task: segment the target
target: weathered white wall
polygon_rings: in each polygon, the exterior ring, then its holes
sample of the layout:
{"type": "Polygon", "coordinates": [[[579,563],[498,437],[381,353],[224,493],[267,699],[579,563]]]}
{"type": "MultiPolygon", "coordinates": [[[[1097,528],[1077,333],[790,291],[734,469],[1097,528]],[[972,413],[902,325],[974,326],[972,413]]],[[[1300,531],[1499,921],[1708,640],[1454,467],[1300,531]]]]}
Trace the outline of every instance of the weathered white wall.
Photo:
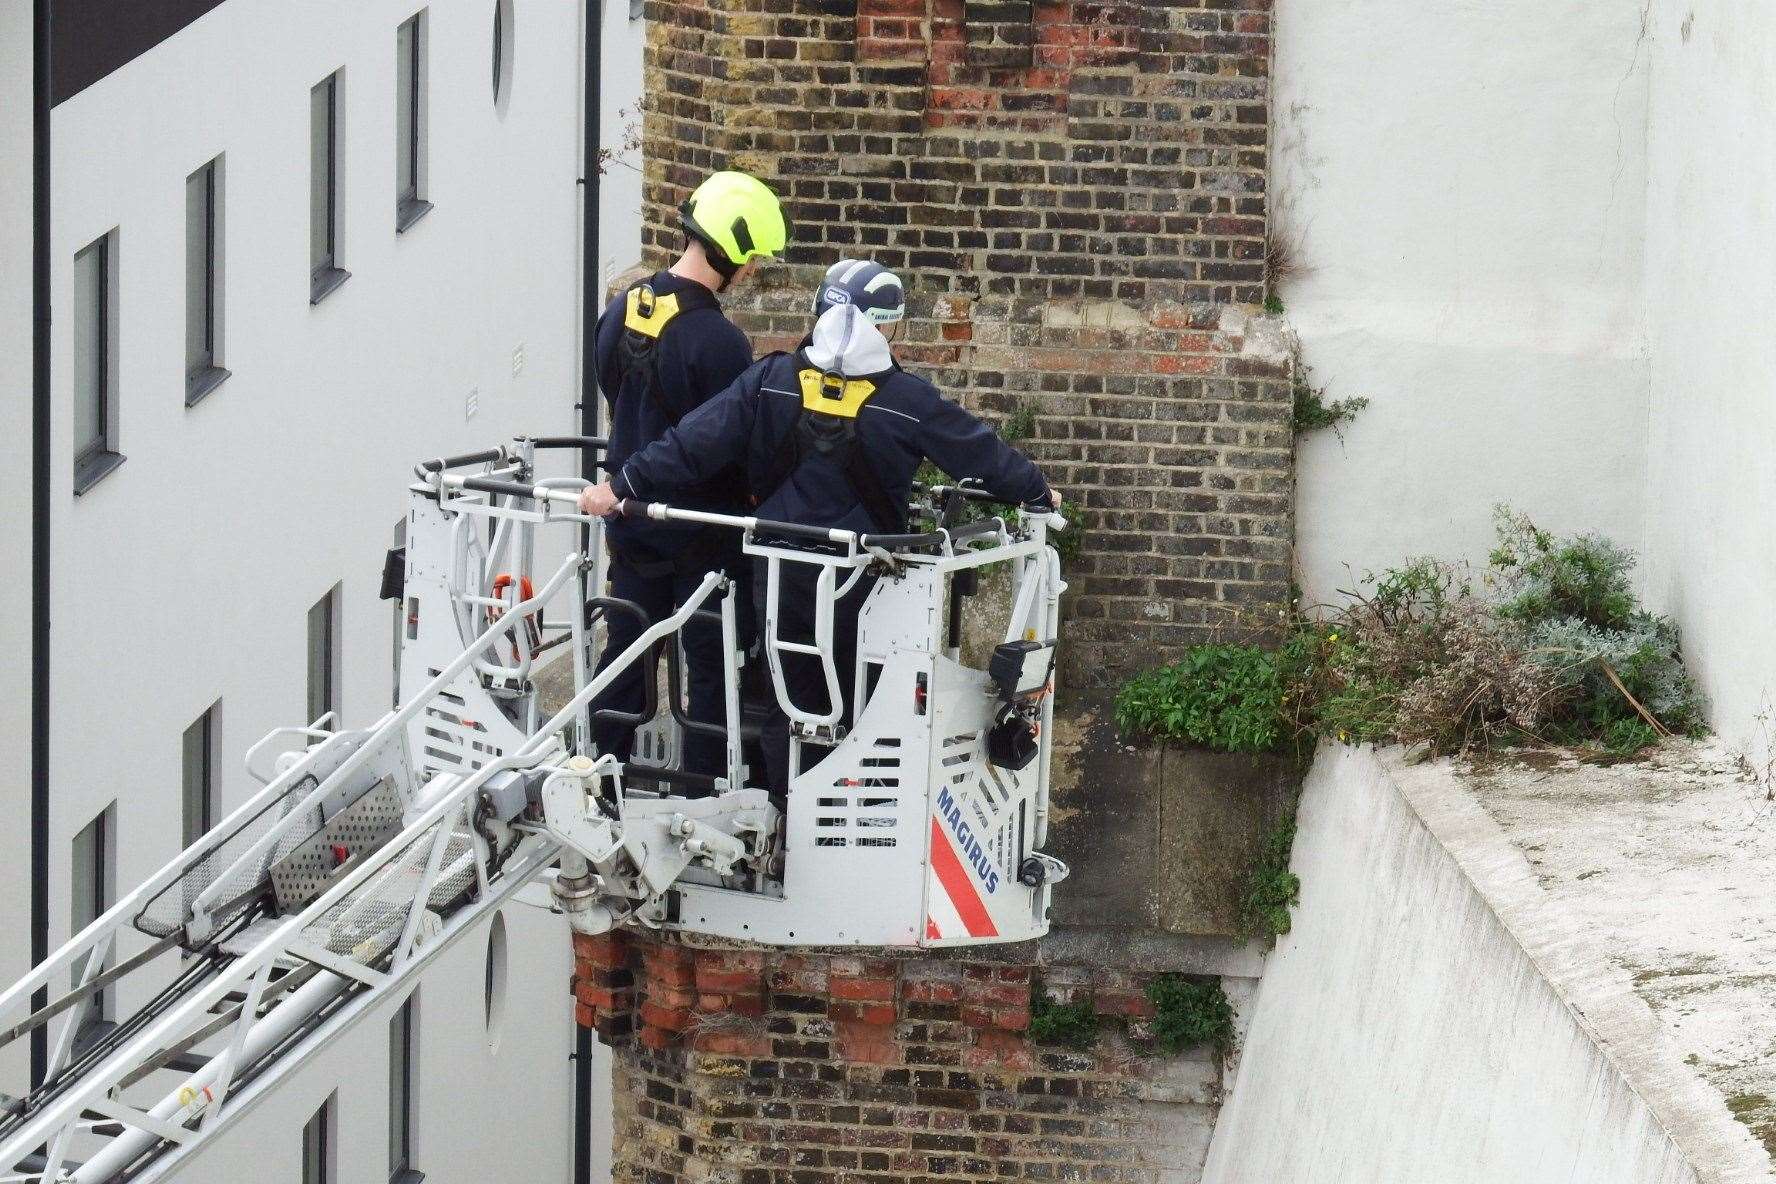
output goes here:
{"type": "MultiPolygon", "coordinates": [[[[1603,1053],[1443,843],[1436,839],[1371,750],[1324,746],[1304,789],[1292,867],[1304,882],[1303,900],[1263,975],[1236,1085],[1223,1106],[1204,1177],[1206,1184],[1287,1181],[1291,1184],[1395,1184],[1406,1181],[1469,1184],[1558,1180],[1566,1184],[1692,1184],[1697,1178],[1637,1092],[1603,1053]]],[[[1526,864],[1517,871],[1534,886],[1526,864]]]]}
{"type": "MultiPolygon", "coordinates": [[[[30,952],[28,918],[30,851],[28,824],[31,699],[29,581],[31,542],[32,300],[30,280],[32,224],[32,68],[31,5],[29,0],[0,0],[0,566],[11,586],[8,611],[0,613],[0,735],[0,803],[8,823],[0,831],[0,893],[10,923],[0,924],[0,981],[11,982],[28,969],[30,952]]],[[[0,1081],[11,1081],[24,1071],[23,1046],[0,1051],[0,1081]]]]}
{"type": "MultiPolygon", "coordinates": [[[[615,152],[623,145],[631,127],[639,131],[642,84],[642,60],[646,22],[642,19],[630,19],[628,0],[603,0],[601,144],[615,152]]],[[[617,274],[636,262],[640,253],[642,183],[640,147],[619,155],[607,168],[600,185],[600,292],[606,291],[617,274]]]]}
{"type": "Polygon", "coordinates": [[[1649,159],[1646,314],[1652,355],[1647,494],[1645,577],[1654,601],[1675,615],[1682,629],[1686,656],[1713,702],[1713,723],[1727,740],[1759,748],[1769,742],[1752,720],[1768,696],[1776,696],[1776,616],[1769,611],[1776,573],[1776,346],[1769,331],[1776,308],[1776,130],[1768,116],[1776,102],[1776,9],[1755,0],[1660,0],[1652,6],[1648,43],[1653,67],[1649,159]]]}
{"type": "Polygon", "coordinates": [[[1557,530],[1593,529],[1635,543],[1641,524],[1647,376],[1641,298],[1647,52],[1640,40],[1640,3],[1550,5],[1532,0],[1279,0],[1276,17],[1273,222],[1308,272],[1281,290],[1307,362],[1333,398],[1363,395],[1373,400],[1340,442],[1329,430],[1302,441],[1298,489],[1298,546],[1302,584],[1311,597],[1328,597],[1360,573],[1419,553],[1483,559],[1491,539],[1491,506],[1507,501],[1557,530]]]}
{"type": "MultiPolygon", "coordinates": [[[[240,770],[244,749],[267,730],[303,718],[305,612],[334,582],[343,582],[343,705],[346,725],[363,725],[387,707],[390,693],[390,608],[376,598],[382,553],[405,506],[404,485],[415,459],[486,446],[515,434],[573,431],[577,398],[581,5],[518,0],[511,103],[497,113],[489,80],[492,4],[469,0],[233,0],[54,110],[54,661],[51,943],[67,937],[69,841],[107,802],[117,801],[119,889],[136,884],[178,850],[180,733],[213,700],[223,699],[223,811],[253,789],[240,770]],[[114,227],[119,235],[121,467],[78,499],[71,490],[71,275],[74,252],[114,227]],[[234,375],[193,409],[183,402],[184,177],[219,153],[225,156],[225,363],[234,375]],[[307,303],[308,88],[342,66],[343,264],[353,277],[315,308],[307,303]],[[394,29],[423,6],[428,10],[428,214],[403,235],[394,233],[394,29]]],[[[507,1030],[495,1057],[480,1032],[484,932],[470,935],[423,984],[419,1165],[434,1182],[565,1178],[571,1153],[569,944],[559,917],[519,903],[507,907],[511,963],[507,1030]]],[[[28,588],[30,42],[29,0],[0,0],[0,388],[0,466],[11,511],[0,517],[0,568],[28,588]]],[[[386,1180],[386,1017],[376,1017],[354,1039],[327,1051],[192,1167],[192,1179],[294,1178],[301,1123],[326,1091],[341,1088],[342,1181],[386,1180]]],[[[0,627],[0,810],[14,820],[0,860],[0,979],[20,971],[26,953],[28,602],[17,598],[0,627]]],[[[607,4],[605,111],[633,104],[639,87],[639,26],[607,4]]],[[[620,199],[601,210],[607,259],[626,265],[638,234],[620,199]]],[[[19,1088],[19,1065],[3,1059],[0,1090],[19,1088]]]]}

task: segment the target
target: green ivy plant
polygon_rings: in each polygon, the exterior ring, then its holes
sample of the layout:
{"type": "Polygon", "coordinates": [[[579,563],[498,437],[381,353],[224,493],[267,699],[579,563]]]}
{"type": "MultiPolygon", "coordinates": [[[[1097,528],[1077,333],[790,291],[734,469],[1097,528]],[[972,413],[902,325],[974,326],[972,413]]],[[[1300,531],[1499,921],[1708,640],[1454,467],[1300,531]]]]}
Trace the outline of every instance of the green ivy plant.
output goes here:
{"type": "Polygon", "coordinates": [[[1152,1026],[1156,1046],[1165,1053],[1174,1054],[1193,1046],[1210,1045],[1223,1054],[1232,1046],[1234,1034],[1233,1012],[1219,979],[1204,980],[1169,974],[1159,976],[1149,983],[1146,993],[1157,1010],[1152,1026]]]}
{"type": "Polygon", "coordinates": [[[1242,933],[1249,937],[1262,937],[1273,943],[1276,938],[1291,931],[1292,922],[1291,909],[1299,903],[1301,888],[1300,878],[1288,869],[1296,830],[1296,820],[1292,813],[1279,821],[1265,837],[1257,859],[1247,875],[1240,900],[1240,925],[1242,933]]]}
{"type": "Polygon", "coordinates": [[[1100,1020],[1090,1000],[1059,1003],[1050,999],[1039,984],[1033,984],[1028,1035],[1037,1044],[1058,1045],[1079,1050],[1089,1048],[1096,1042],[1099,1032],[1100,1020]]]}
{"type": "Polygon", "coordinates": [[[1123,685],[1115,700],[1115,717],[1121,731],[1196,744],[1221,751],[1254,753],[1274,750],[1288,737],[1283,714],[1285,683],[1278,654],[1253,645],[1203,645],[1190,648],[1179,662],[1138,674],[1123,685]]]}

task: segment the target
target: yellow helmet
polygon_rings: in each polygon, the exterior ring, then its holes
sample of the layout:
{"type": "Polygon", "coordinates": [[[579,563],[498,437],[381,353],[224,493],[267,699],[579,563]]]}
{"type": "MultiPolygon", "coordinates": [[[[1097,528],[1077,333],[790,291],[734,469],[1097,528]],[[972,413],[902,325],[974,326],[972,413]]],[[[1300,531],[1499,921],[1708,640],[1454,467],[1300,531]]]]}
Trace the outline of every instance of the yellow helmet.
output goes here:
{"type": "Polygon", "coordinates": [[[711,248],[711,261],[718,271],[730,276],[751,259],[778,255],[787,244],[788,226],[776,195],[758,179],[737,171],[721,171],[710,175],[679,208],[682,228],[711,248]]]}

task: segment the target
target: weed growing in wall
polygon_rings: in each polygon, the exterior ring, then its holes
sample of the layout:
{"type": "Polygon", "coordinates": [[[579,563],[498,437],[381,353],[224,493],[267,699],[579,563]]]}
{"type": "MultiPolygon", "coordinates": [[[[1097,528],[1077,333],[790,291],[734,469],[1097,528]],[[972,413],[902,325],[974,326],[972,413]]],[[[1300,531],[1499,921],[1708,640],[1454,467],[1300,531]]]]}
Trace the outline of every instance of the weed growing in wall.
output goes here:
{"type": "Polygon", "coordinates": [[[1232,1046],[1234,1034],[1233,1011],[1219,979],[1201,980],[1175,975],[1161,975],[1148,984],[1147,995],[1157,1010],[1152,1025],[1156,1047],[1162,1052],[1174,1054],[1193,1046],[1210,1045],[1223,1054],[1232,1046]]]}
{"type": "Polygon", "coordinates": [[[1180,662],[1138,674],[1122,687],[1115,700],[1117,725],[1125,732],[1190,743],[1226,752],[1264,752],[1276,749],[1287,736],[1282,708],[1285,694],[1283,666],[1277,653],[1249,645],[1204,645],[1191,648],[1180,662]]]}
{"type": "Polygon", "coordinates": [[[1296,437],[1330,427],[1342,441],[1344,428],[1371,402],[1367,397],[1352,397],[1330,401],[1326,399],[1324,387],[1311,384],[1311,370],[1297,357],[1294,371],[1292,425],[1296,437]]]}
{"type": "Polygon", "coordinates": [[[1050,999],[1039,983],[1033,983],[1028,1032],[1030,1039],[1039,1044],[1059,1045],[1078,1050],[1090,1048],[1097,1040],[1101,1022],[1090,999],[1061,1003],[1050,999]]]}
{"type": "Polygon", "coordinates": [[[1297,825],[1293,813],[1279,821],[1266,836],[1256,861],[1248,873],[1240,898],[1240,927],[1244,936],[1265,938],[1272,942],[1278,937],[1289,932],[1292,926],[1291,909],[1300,901],[1301,879],[1288,869],[1297,825]]]}
{"type": "MultiPolygon", "coordinates": [[[[1225,1053],[1233,1042],[1233,1012],[1219,979],[1201,979],[1165,973],[1150,981],[1144,991],[1153,1008],[1153,1017],[1128,1029],[1137,1046],[1150,1040],[1150,1052],[1173,1055],[1204,1044],[1225,1053]]],[[[1050,999],[1041,983],[1033,981],[1028,1036],[1035,1044],[1065,1047],[1079,1052],[1096,1046],[1106,1023],[1122,1024],[1125,1018],[1099,1016],[1090,998],[1062,1003],[1050,999]]]]}

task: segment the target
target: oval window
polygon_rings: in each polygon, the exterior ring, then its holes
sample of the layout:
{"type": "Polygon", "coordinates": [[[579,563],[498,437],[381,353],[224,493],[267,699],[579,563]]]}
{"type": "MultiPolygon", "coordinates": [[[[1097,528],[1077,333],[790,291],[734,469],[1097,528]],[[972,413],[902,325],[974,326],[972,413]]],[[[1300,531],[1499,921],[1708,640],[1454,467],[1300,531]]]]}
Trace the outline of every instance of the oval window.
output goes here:
{"type": "Polygon", "coordinates": [[[485,962],[485,1022],[489,1052],[497,1053],[506,1005],[508,970],[506,927],[502,913],[496,913],[490,925],[485,962]]]}
{"type": "Polygon", "coordinates": [[[495,0],[492,36],[492,90],[496,108],[503,116],[508,106],[512,82],[515,36],[513,0],[495,0]]]}

